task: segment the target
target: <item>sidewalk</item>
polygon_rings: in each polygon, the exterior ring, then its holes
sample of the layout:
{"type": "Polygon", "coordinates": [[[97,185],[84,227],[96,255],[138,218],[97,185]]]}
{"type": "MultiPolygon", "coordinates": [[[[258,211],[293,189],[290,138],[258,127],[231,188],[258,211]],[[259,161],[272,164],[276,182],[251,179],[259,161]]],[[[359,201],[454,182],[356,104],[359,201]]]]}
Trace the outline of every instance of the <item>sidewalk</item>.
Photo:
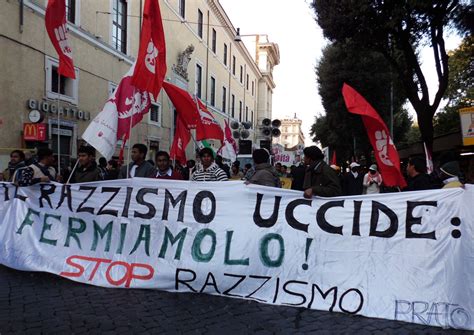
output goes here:
{"type": "Polygon", "coordinates": [[[68,334],[95,333],[126,334],[137,333],[162,334],[169,333],[196,334],[207,333],[228,335],[233,333],[284,334],[304,333],[333,334],[473,334],[469,331],[445,330],[439,328],[392,321],[282,306],[273,306],[245,300],[220,297],[203,294],[169,293],[161,291],[130,289],[108,289],[77,283],[46,273],[21,272],[0,266],[0,334],[21,333],[31,334],[46,333],[68,334]]]}

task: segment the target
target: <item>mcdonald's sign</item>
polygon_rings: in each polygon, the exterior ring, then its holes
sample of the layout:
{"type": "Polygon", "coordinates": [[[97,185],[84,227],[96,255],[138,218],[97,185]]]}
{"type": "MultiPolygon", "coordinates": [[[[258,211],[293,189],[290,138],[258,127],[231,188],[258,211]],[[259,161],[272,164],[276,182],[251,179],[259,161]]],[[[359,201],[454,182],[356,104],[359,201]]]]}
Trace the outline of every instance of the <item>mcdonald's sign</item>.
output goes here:
{"type": "Polygon", "coordinates": [[[23,130],[23,137],[25,141],[45,141],[46,139],[46,124],[42,123],[24,123],[23,130]]]}

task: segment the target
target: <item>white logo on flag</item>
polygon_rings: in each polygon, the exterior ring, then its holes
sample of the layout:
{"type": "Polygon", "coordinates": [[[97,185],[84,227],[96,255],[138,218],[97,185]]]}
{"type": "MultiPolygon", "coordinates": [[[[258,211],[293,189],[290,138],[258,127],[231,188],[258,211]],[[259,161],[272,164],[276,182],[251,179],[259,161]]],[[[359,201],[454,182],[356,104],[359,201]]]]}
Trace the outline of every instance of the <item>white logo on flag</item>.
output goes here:
{"type": "Polygon", "coordinates": [[[54,29],[56,39],[58,42],[62,52],[66,57],[72,58],[72,51],[69,45],[67,37],[67,29],[65,24],[63,24],[58,27],[54,29]]]}
{"type": "Polygon", "coordinates": [[[375,132],[376,145],[376,149],[378,153],[378,155],[380,159],[385,165],[390,166],[395,166],[389,158],[387,153],[389,145],[393,145],[393,143],[392,139],[388,136],[387,135],[384,130],[380,130],[375,132]]]}
{"type": "Polygon", "coordinates": [[[151,73],[155,74],[156,62],[156,56],[157,58],[159,52],[158,51],[151,39],[147,47],[147,53],[145,57],[145,63],[146,67],[151,73]]]}

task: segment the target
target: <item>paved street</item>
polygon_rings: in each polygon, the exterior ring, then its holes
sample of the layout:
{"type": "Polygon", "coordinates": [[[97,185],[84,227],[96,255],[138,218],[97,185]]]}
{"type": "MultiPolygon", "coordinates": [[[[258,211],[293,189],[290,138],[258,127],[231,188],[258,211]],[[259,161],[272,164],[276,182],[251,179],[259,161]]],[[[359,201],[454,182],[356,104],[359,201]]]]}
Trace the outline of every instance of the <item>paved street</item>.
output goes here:
{"type": "Polygon", "coordinates": [[[261,334],[286,333],[351,334],[472,334],[472,333],[377,319],[281,306],[272,306],[244,300],[202,295],[145,290],[106,289],[73,282],[50,274],[42,273],[21,272],[0,266],[0,334],[21,333],[31,334],[46,333],[75,333],[108,333],[112,334],[123,333],[184,333],[256,333],[261,334]]]}

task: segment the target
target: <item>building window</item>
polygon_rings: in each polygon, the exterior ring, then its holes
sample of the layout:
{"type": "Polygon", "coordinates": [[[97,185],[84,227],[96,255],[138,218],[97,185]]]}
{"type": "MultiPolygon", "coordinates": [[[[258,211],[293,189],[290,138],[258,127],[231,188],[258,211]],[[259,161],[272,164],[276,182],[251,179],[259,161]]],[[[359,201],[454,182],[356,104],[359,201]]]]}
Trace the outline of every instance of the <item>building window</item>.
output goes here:
{"type": "Polygon", "coordinates": [[[233,56],[232,65],[232,74],[235,75],[236,73],[236,58],[237,57],[233,56]]]}
{"type": "Polygon", "coordinates": [[[215,98],[216,82],[214,77],[211,77],[210,97],[210,102],[211,106],[215,106],[215,98]]]}
{"type": "Polygon", "coordinates": [[[110,98],[115,91],[118,86],[118,85],[112,82],[109,82],[108,85],[108,95],[110,98]]]}
{"type": "Polygon", "coordinates": [[[231,115],[233,119],[235,116],[235,96],[236,95],[232,94],[231,99],[231,115]]]}
{"type": "Polygon", "coordinates": [[[196,64],[196,84],[195,89],[196,87],[195,93],[198,98],[201,98],[202,96],[202,67],[198,64],[196,64]]]}
{"type": "Polygon", "coordinates": [[[60,100],[66,101],[77,105],[78,101],[78,91],[79,71],[75,68],[75,73],[76,79],[72,79],[67,77],[61,76],[58,79],[58,69],[59,65],[57,60],[46,56],[45,61],[46,87],[46,96],[51,99],[58,99],[58,92],[60,95],[60,100]]]}
{"type": "Polygon", "coordinates": [[[227,91],[226,87],[222,87],[222,112],[225,113],[226,113],[226,101],[227,91]]]}
{"type": "Polygon", "coordinates": [[[240,83],[243,84],[243,66],[240,66],[240,83]]]}
{"type": "Polygon", "coordinates": [[[212,50],[215,54],[216,53],[217,37],[217,33],[215,29],[212,29],[212,50]]]}
{"type": "Polygon", "coordinates": [[[248,121],[248,106],[246,106],[245,109],[245,121],[248,121]]]}
{"type": "Polygon", "coordinates": [[[203,14],[199,9],[198,11],[198,35],[201,39],[203,36],[203,14]]]}
{"type": "Polygon", "coordinates": [[[224,65],[227,66],[227,44],[224,44],[224,52],[223,57],[224,61],[224,65]]]}
{"type": "Polygon", "coordinates": [[[255,83],[253,80],[252,82],[252,96],[254,96],[254,87],[255,89],[254,85],[255,83]]]}
{"type": "Polygon", "coordinates": [[[127,2],[124,0],[113,0],[113,12],[112,41],[112,45],[115,49],[125,53],[127,48],[126,42],[127,32],[127,2]]]}
{"type": "Polygon", "coordinates": [[[242,119],[242,113],[243,109],[242,111],[243,108],[242,101],[239,101],[239,120],[241,123],[242,119]]]}
{"type": "Polygon", "coordinates": [[[180,15],[184,20],[185,16],[185,0],[179,0],[179,11],[180,15]]]}
{"type": "Polygon", "coordinates": [[[246,78],[246,88],[248,91],[249,87],[249,76],[247,73],[246,78]]]}
{"type": "Polygon", "coordinates": [[[161,105],[157,103],[152,103],[150,108],[149,115],[149,123],[154,125],[161,126],[161,105]]]}
{"type": "Polygon", "coordinates": [[[66,8],[66,19],[71,23],[75,24],[76,22],[76,0],[66,0],[66,4],[65,2],[66,8]]]}
{"type": "Polygon", "coordinates": [[[251,119],[252,127],[253,129],[254,119],[254,112],[252,109],[251,114],[251,119]]]}

